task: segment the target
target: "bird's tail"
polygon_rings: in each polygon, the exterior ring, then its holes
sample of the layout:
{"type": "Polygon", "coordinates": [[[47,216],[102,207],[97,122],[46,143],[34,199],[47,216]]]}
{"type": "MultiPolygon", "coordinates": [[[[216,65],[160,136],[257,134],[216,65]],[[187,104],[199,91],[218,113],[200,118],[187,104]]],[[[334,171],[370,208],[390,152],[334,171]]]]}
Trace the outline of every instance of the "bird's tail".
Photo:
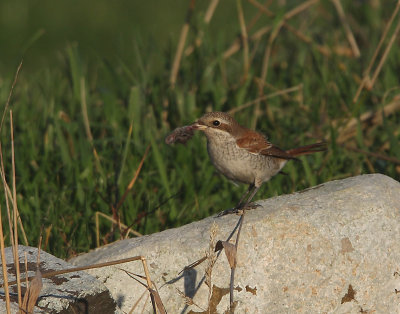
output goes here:
{"type": "Polygon", "coordinates": [[[294,157],[295,157],[303,155],[312,154],[312,153],[321,152],[327,150],[327,147],[326,142],[321,142],[313,144],[304,146],[303,146],[288,150],[285,152],[294,157]]]}

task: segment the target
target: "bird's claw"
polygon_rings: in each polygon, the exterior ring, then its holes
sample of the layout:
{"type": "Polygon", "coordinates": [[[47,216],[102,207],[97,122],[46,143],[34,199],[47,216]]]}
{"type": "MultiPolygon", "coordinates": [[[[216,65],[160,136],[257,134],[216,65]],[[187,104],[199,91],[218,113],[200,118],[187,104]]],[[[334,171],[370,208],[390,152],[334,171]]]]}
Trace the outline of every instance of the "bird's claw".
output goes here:
{"type": "Polygon", "coordinates": [[[252,204],[247,204],[242,206],[241,208],[240,206],[240,209],[245,210],[250,210],[258,208],[256,207],[261,207],[261,205],[256,203],[250,203],[252,204]]]}
{"type": "Polygon", "coordinates": [[[241,208],[230,208],[232,209],[228,209],[221,212],[217,215],[217,217],[221,217],[229,214],[236,214],[240,215],[243,214],[243,209],[241,208]]]}
{"type": "Polygon", "coordinates": [[[251,210],[261,206],[262,205],[260,205],[256,203],[251,203],[253,204],[245,204],[241,206],[236,207],[229,209],[223,211],[218,214],[217,217],[221,217],[226,215],[231,214],[243,215],[245,210],[251,210]]]}

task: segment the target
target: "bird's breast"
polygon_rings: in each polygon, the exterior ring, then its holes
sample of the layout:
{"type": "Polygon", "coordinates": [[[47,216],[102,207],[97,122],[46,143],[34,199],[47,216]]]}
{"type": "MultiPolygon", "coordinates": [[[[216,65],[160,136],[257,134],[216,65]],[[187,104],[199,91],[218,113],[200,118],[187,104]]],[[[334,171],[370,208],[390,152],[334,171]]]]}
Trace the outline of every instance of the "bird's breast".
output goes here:
{"type": "Polygon", "coordinates": [[[282,168],[281,162],[276,158],[250,153],[246,150],[237,146],[235,138],[222,132],[217,133],[207,137],[207,148],[211,160],[216,169],[229,179],[238,182],[249,184],[256,183],[256,185],[269,180],[274,175],[282,168]]]}

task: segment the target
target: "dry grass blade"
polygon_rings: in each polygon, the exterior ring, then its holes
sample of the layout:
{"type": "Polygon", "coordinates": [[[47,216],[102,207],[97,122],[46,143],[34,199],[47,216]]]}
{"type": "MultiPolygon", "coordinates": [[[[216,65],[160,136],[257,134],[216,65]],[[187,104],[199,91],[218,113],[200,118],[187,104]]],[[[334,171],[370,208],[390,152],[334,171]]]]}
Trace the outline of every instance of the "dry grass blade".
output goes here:
{"type": "MultiPolygon", "coordinates": [[[[213,225],[211,229],[210,242],[210,248],[205,257],[202,258],[188,266],[185,267],[179,274],[179,275],[184,271],[195,267],[200,264],[206,260],[210,261],[211,251],[218,252],[226,247],[226,254],[231,270],[230,297],[230,311],[233,311],[236,303],[233,300],[233,292],[234,276],[236,264],[236,259],[238,244],[239,239],[244,219],[244,213],[243,213],[234,229],[226,241],[218,240],[214,246],[214,242],[217,230],[217,226],[213,225]],[[237,228],[238,228],[236,241],[235,246],[227,241],[232,238],[235,233],[237,228]]],[[[206,268],[205,281],[206,284],[211,286],[211,276],[211,272],[207,273],[208,271],[207,267],[212,269],[213,264],[209,264],[206,268]],[[208,275],[210,278],[207,278],[208,275]]],[[[210,300],[213,298],[213,291],[209,299],[209,306],[208,311],[210,311],[210,305],[214,303],[210,300]]],[[[211,261],[214,264],[219,255],[219,253],[215,256],[215,260],[211,261]]],[[[211,312],[209,313],[214,313],[211,306],[211,312]]],[[[214,289],[210,287],[212,291],[214,289]]],[[[220,298],[217,303],[218,305],[220,298]]],[[[212,285],[214,287],[216,285],[212,285]]]]}
{"type": "MultiPolygon", "coordinates": [[[[260,28],[260,29],[256,31],[250,36],[250,40],[255,42],[255,48],[254,46],[253,51],[252,56],[256,51],[261,38],[273,28],[270,26],[265,26],[260,28]]],[[[241,38],[236,37],[234,41],[229,48],[227,48],[223,54],[223,59],[225,60],[232,56],[234,54],[239,51],[242,45],[242,40],[239,39],[241,38]]],[[[255,26],[257,22],[260,18],[262,16],[262,12],[258,11],[252,19],[251,19],[246,28],[246,33],[249,33],[251,29],[255,26]]],[[[243,23],[239,22],[241,23],[241,28],[243,23]]],[[[253,57],[251,57],[250,59],[251,61],[253,57]]]]}
{"type": "Polygon", "coordinates": [[[9,199],[12,199],[12,195],[5,177],[5,172],[3,158],[1,140],[0,142],[0,155],[1,169],[1,173],[5,197],[7,211],[8,225],[9,225],[10,241],[12,243],[14,243],[14,237],[12,227],[12,218],[10,208],[9,199]]]}
{"type": "Polygon", "coordinates": [[[297,91],[302,90],[303,86],[303,84],[301,84],[296,86],[281,90],[278,91],[270,94],[264,95],[254,100],[248,102],[238,107],[236,107],[228,111],[228,113],[232,115],[255,104],[260,101],[287,94],[293,92],[297,91]]]}
{"type": "MultiPolygon", "coordinates": [[[[132,257],[118,260],[101,263],[84,266],[77,267],[66,269],[54,271],[46,272],[42,274],[42,278],[49,278],[55,276],[61,275],[74,272],[82,271],[90,269],[100,268],[110,266],[126,263],[134,261],[141,260],[143,256],[134,256],[136,257],[132,257]]],[[[8,282],[8,285],[13,285],[17,283],[16,281],[11,281],[13,282],[8,282]]],[[[35,277],[27,277],[28,281],[30,281],[35,277]]],[[[0,284],[0,288],[4,287],[4,284],[0,284]]]]}
{"type": "MultiPolygon", "coordinates": [[[[29,245],[27,237],[21,218],[19,214],[18,207],[17,209],[17,214],[19,227],[23,237],[24,242],[26,246],[30,246],[29,245]]],[[[4,188],[6,196],[6,203],[8,208],[8,200],[11,199],[12,201],[13,197],[12,192],[9,186],[5,180],[5,175],[3,179],[4,184],[4,188]],[[7,197],[8,194],[8,199],[7,197]]],[[[13,238],[12,231],[11,232],[11,242],[13,242],[13,238]]],[[[4,169],[3,164],[1,167],[3,169],[0,171],[4,171],[4,169]]],[[[1,149],[1,142],[0,144],[0,151],[1,149]]]]}
{"type": "Polygon", "coordinates": [[[340,0],[332,0],[345,31],[346,35],[352,50],[355,57],[360,57],[360,51],[357,44],[354,36],[347,20],[342,6],[340,0]]]}
{"type": "Polygon", "coordinates": [[[191,269],[194,268],[204,262],[207,258],[207,256],[205,256],[187,266],[184,267],[179,273],[179,275],[183,273],[183,272],[191,269]]]}
{"type": "MultiPolygon", "coordinates": [[[[295,28],[284,21],[283,25],[286,29],[292,33],[302,41],[308,44],[313,44],[322,55],[329,56],[331,53],[329,48],[320,45],[316,43],[309,37],[303,34],[295,28]]],[[[306,9],[310,6],[320,1],[316,0],[310,0],[312,1],[307,1],[297,7],[286,14],[284,18],[288,19],[306,9]]],[[[248,2],[259,9],[263,13],[269,17],[273,17],[276,15],[269,10],[264,6],[255,0],[248,0],[248,2]]]]}
{"type": "Polygon", "coordinates": [[[185,304],[190,306],[195,304],[192,298],[191,298],[187,296],[181,291],[177,288],[176,287],[177,292],[180,297],[184,299],[185,304]]]}
{"type": "MultiPolygon", "coordinates": [[[[163,313],[162,314],[166,313],[165,308],[163,304],[159,295],[158,291],[155,290],[151,288],[147,285],[143,283],[135,277],[138,277],[142,279],[148,279],[147,276],[143,276],[136,274],[133,273],[123,269],[119,269],[123,271],[127,274],[127,275],[145,287],[148,291],[150,293],[151,299],[153,303],[153,309],[156,314],[155,306],[158,309],[159,313],[163,313]]],[[[134,305],[131,310],[130,313],[136,308],[140,300],[143,296],[145,294],[142,294],[142,295],[139,299],[134,305]]],[[[143,260],[145,258],[142,258],[142,262],[143,260]]]]}
{"type": "MultiPolygon", "coordinates": [[[[355,136],[356,132],[357,125],[359,122],[363,124],[362,127],[365,129],[367,122],[370,128],[370,125],[374,126],[381,125],[383,121],[382,115],[386,116],[386,117],[391,115],[399,111],[400,111],[400,94],[393,101],[386,105],[381,109],[377,111],[369,111],[363,114],[358,118],[351,118],[344,127],[339,128],[338,132],[337,143],[339,144],[343,144],[351,138],[355,136]]],[[[333,124],[334,126],[338,124],[338,122],[334,120],[333,124]]]]}
{"type": "MultiPolygon", "coordinates": [[[[123,225],[120,220],[119,211],[119,210],[129,193],[133,187],[139,175],[150,148],[150,145],[148,145],[142,158],[137,169],[136,170],[133,177],[127,187],[124,193],[119,201],[116,206],[111,205],[112,213],[113,213],[113,217],[112,222],[116,222],[117,226],[122,238],[128,234],[129,230],[127,226],[125,226],[125,230],[122,230],[122,225],[123,225]]],[[[98,231],[96,235],[97,237],[97,242],[98,246],[100,245],[99,240],[99,233],[98,231]]],[[[96,224],[97,228],[99,226],[98,217],[96,217],[96,224]]]]}
{"type": "Polygon", "coordinates": [[[6,268],[7,262],[5,256],[5,249],[2,222],[1,205],[0,208],[0,247],[1,259],[2,271],[4,283],[4,293],[6,301],[6,306],[7,314],[11,313],[10,312],[10,299],[8,283],[8,279],[7,266],[6,268]]]}
{"type": "Polygon", "coordinates": [[[274,15],[274,13],[272,12],[265,6],[255,0],[248,0],[248,2],[252,4],[252,5],[256,7],[263,13],[269,17],[273,17],[274,15]]]}
{"type": "Polygon", "coordinates": [[[18,240],[18,223],[17,225],[18,217],[16,189],[16,180],[15,161],[14,138],[13,117],[12,110],[10,110],[10,115],[11,149],[11,153],[13,185],[13,196],[12,200],[13,206],[13,224],[14,240],[13,244],[14,266],[15,266],[17,283],[18,304],[21,309],[22,302],[21,293],[20,270],[19,263],[18,240]]]}
{"type": "Polygon", "coordinates": [[[95,214],[95,218],[96,234],[96,246],[97,248],[100,247],[100,227],[99,216],[99,212],[96,212],[95,214]]]}
{"type": "Polygon", "coordinates": [[[150,294],[151,299],[153,306],[154,312],[156,312],[155,308],[157,307],[162,314],[166,313],[165,308],[158,293],[153,288],[153,284],[151,280],[150,275],[145,257],[142,256],[141,259],[146,278],[147,283],[150,294]]]}
{"type": "MultiPolygon", "coordinates": [[[[307,9],[312,5],[319,1],[317,0],[309,0],[298,6],[286,13],[276,26],[270,35],[264,54],[261,73],[260,78],[258,85],[258,91],[259,97],[262,97],[264,93],[264,84],[267,78],[270,57],[272,49],[272,46],[282,27],[287,25],[286,21],[291,18],[297,15],[307,9]]],[[[260,101],[257,101],[255,104],[253,120],[250,127],[255,128],[258,119],[260,108],[260,101]]],[[[248,0],[253,4],[254,4],[261,10],[266,14],[270,16],[275,14],[272,13],[263,6],[254,0],[248,0]]]]}
{"type": "Polygon", "coordinates": [[[265,26],[263,27],[262,27],[253,33],[250,37],[251,40],[254,41],[258,41],[260,39],[272,29],[272,27],[270,26],[265,26]]]}
{"type": "Polygon", "coordinates": [[[118,268],[118,267],[116,268],[126,273],[129,277],[133,279],[147,289],[149,289],[147,285],[146,284],[142,282],[138,279],[135,277],[139,277],[141,279],[146,279],[146,277],[144,276],[133,273],[124,269],[118,268]]]}
{"type": "Polygon", "coordinates": [[[170,78],[170,82],[172,89],[175,85],[176,81],[184,48],[189,29],[189,25],[191,17],[193,13],[195,4],[195,0],[191,0],[190,3],[187,13],[186,19],[181,31],[176,54],[173,63],[170,78]]]}
{"type": "MultiPolygon", "coordinates": [[[[11,243],[14,243],[14,237],[12,229],[12,224],[9,223],[13,220],[11,218],[11,214],[9,208],[9,199],[13,200],[13,195],[11,190],[6,180],[3,159],[2,149],[1,140],[0,143],[0,166],[1,164],[0,172],[3,184],[3,185],[5,196],[7,211],[8,218],[10,230],[10,233],[11,243]]],[[[23,226],[21,218],[19,214],[18,207],[17,210],[18,223],[24,239],[25,245],[29,245],[24,227],[23,226]]]]}
{"type": "MultiPolygon", "coordinates": [[[[236,38],[230,47],[224,51],[223,56],[223,60],[227,59],[240,50],[241,46],[241,40],[238,38],[236,38]]],[[[250,40],[255,42],[259,41],[262,37],[270,31],[271,31],[272,27],[270,26],[264,26],[255,32],[250,36],[250,40]]]]}
{"type": "Polygon", "coordinates": [[[138,305],[139,303],[143,298],[147,291],[148,290],[144,290],[142,294],[135,303],[132,307],[130,311],[129,310],[129,314],[135,313],[134,312],[134,311],[138,305]]]}
{"type": "Polygon", "coordinates": [[[92,146],[93,153],[95,160],[95,165],[98,172],[104,177],[103,172],[101,165],[100,159],[96,150],[93,144],[93,136],[91,132],[89,118],[87,110],[86,93],[85,81],[83,77],[81,77],[80,82],[80,92],[83,121],[84,123],[86,135],[89,141],[92,146]]]}
{"type": "Polygon", "coordinates": [[[259,84],[259,95],[262,96],[263,92],[263,87],[267,77],[269,62],[272,46],[273,43],[278,35],[280,30],[284,23],[284,19],[282,19],[277,25],[274,29],[270,35],[267,46],[265,50],[264,56],[263,59],[261,75],[260,74],[261,81],[259,84]]]}
{"type": "Polygon", "coordinates": [[[244,68],[243,71],[244,71],[242,80],[244,83],[247,79],[249,67],[249,53],[248,38],[246,26],[243,11],[241,0],[237,0],[237,4],[238,16],[240,24],[242,42],[243,46],[243,64],[244,68]]]}
{"type": "Polygon", "coordinates": [[[93,136],[91,132],[89,119],[87,110],[86,93],[85,81],[83,77],[81,77],[80,80],[80,94],[81,100],[82,112],[85,129],[86,135],[90,143],[93,143],[93,136]]]}
{"type": "MultiPolygon", "coordinates": [[[[195,303],[193,299],[185,295],[182,291],[177,288],[176,288],[178,295],[184,300],[185,304],[189,306],[193,305],[200,309],[202,312],[206,313],[206,310],[197,304],[195,303]]],[[[192,313],[196,313],[194,312],[192,311],[192,313]]]]}
{"type": "Polygon", "coordinates": [[[7,101],[7,102],[4,109],[0,126],[0,134],[2,129],[6,113],[9,106],[10,101],[13,93],[14,88],[17,82],[19,73],[22,67],[23,61],[22,59],[17,69],[10,91],[7,101]]]}
{"type": "Polygon", "coordinates": [[[284,15],[285,20],[289,20],[290,19],[296,15],[307,9],[311,6],[320,1],[318,0],[308,0],[294,8],[284,15]]]}
{"type": "Polygon", "coordinates": [[[219,0],[211,0],[210,4],[208,8],[204,17],[204,20],[206,24],[209,24],[213,15],[214,15],[215,10],[219,2],[219,0]]]}
{"type": "MultiPolygon", "coordinates": [[[[263,97],[264,95],[264,84],[266,80],[268,71],[270,55],[271,55],[272,45],[276,38],[284,22],[283,18],[275,28],[270,35],[267,46],[265,50],[262,64],[262,68],[259,82],[258,83],[258,92],[259,98],[263,97]]],[[[257,123],[258,118],[260,110],[260,100],[259,100],[255,102],[255,104],[253,118],[251,125],[252,128],[254,129],[257,123]]]]}
{"type": "MultiPolygon", "coordinates": [[[[207,26],[209,24],[215,12],[217,6],[219,2],[219,0],[211,0],[204,17],[204,22],[207,26]]],[[[195,40],[195,44],[190,46],[186,48],[185,53],[186,56],[188,56],[194,51],[195,47],[199,47],[202,43],[203,35],[204,37],[204,33],[205,32],[201,31],[195,40]]]]}
{"type": "Polygon", "coordinates": [[[365,76],[369,75],[369,74],[376,59],[381,48],[386,37],[395,18],[399,11],[400,7],[400,1],[398,1],[394,11],[393,12],[386,26],[385,27],[377,47],[372,58],[371,59],[367,69],[364,74],[365,76]]]}
{"type": "Polygon", "coordinates": [[[138,177],[143,166],[143,164],[146,158],[150,148],[150,145],[148,145],[142,158],[137,169],[136,170],[133,177],[127,187],[123,195],[120,200],[116,206],[116,210],[118,211],[118,210],[122,205],[131,189],[132,189],[138,177]]]}
{"type": "Polygon", "coordinates": [[[329,57],[331,55],[331,51],[328,47],[315,43],[312,39],[312,38],[304,34],[299,31],[294,27],[287,23],[286,24],[285,22],[284,27],[291,32],[302,41],[307,44],[313,45],[321,54],[327,57],[329,57]]]}
{"type": "Polygon", "coordinates": [[[42,279],[42,275],[39,269],[37,269],[36,274],[36,275],[28,287],[23,300],[21,313],[33,313],[33,311],[43,285],[42,279]]]}
{"type": "MultiPolygon", "coordinates": [[[[274,30],[271,34],[268,43],[264,56],[262,68],[261,80],[265,83],[271,50],[272,43],[274,42],[279,32],[282,27],[287,25],[286,21],[292,18],[307,9],[312,5],[320,1],[318,0],[310,0],[303,3],[286,13],[281,20],[277,25],[274,30]]],[[[254,4],[257,3],[259,9],[261,10],[261,8],[265,9],[264,7],[254,0],[249,1],[254,4]]],[[[276,15],[267,10],[262,10],[268,15],[276,15]]]]}
{"type": "MultiPolygon", "coordinates": [[[[1,209],[0,205],[0,244],[2,265],[3,281],[4,291],[6,302],[6,308],[7,314],[10,313],[10,301],[8,279],[7,266],[6,268],[7,262],[5,256],[5,250],[3,228],[1,216],[2,216],[1,209]]],[[[12,223],[10,209],[8,201],[7,191],[8,185],[5,178],[5,173],[4,169],[2,149],[0,140],[1,174],[6,202],[8,219],[10,230],[10,234],[11,242],[14,247],[14,236],[12,230],[12,223]]],[[[22,67],[23,60],[21,60],[16,72],[8,97],[7,102],[4,109],[0,126],[0,134],[2,129],[6,113],[9,106],[12,95],[17,82],[19,73],[22,67]]],[[[21,304],[20,285],[19,286],[18,295],[19,307],[21,304]]],[[[13,131],[12,133],[12,150],[14,153],[13,131]]],[[[12,176],[15,184],[15,170],[12,176]]],[[[13,250],[14,254],[14,262],[15,260],[15,250],[13,250]]],[[[13,165],[15,165],[15,161],[13,157],[13,165]]],[[[17,213],[14,205],[14,213],[17,213]]],[[[13,204],[16,205],[16,199],[15,199],[13,204]]],[[[10,110],[10,115],[12,118],[12,114],[10,110]]],[[[11,125],[11,130],[13,129],[11,125]]],[[[18,229],[16,232],[18,233],[18,229]]],[[[17,264],[19,265],[19,261],[17,264]]],[[[11,123],[12,126],[12,120],[11,123]]]]}
{"type": "Polygon", "coordinates": [[[395,9],[388,22],[385,27],[377,47],[364,74],[364,77],[359,86],[353,99],[353,102],[356,103],[362,90],[369,80],[369,75],[375,61],[383,44],[386,37],[395,18],[400,8],[400,1],[398,1],[395,9]]]}
{"type": "Polygon", "coordinates": [[[141,256],[141,259],[143,267],[146,277],[147,284],[149,289],[153,289],[153,285],[151,280],[149,271],[148,270],[146,259],[145,257],[141,256]]]}
{"type": "Polygon", "coordinates": [[[391,162],[395,164],[400,165],[400,160],[394,157],[389,156],[382,154],[374,152],[370,152],[360,149],[346,145],[342,145],[344,148],[350,151],[351,151],[364,154],[364,155],[391,162]]]}
{"type": "Polygon", "coordinates": [[[17,215],[18,213],[18,224],[20,228],[20,230],[22,233],[23,239],[26,246],[30,246],[29,245],[26,233],[22,223],[22,221],[18,210],[17,215]]]}
{"type": "MultiPolygon", "coordinates": [[[[10,299],[9,290],[8,279],[7,266],[6,268],[7,262],[5,256],[5,249],[3,229],[2,221],[1,204],[0,206],[0,245],[1,253],[2,269],[4,285],[4,291],[6,302],[6,306],[7,314],[11,313],[10,312],[10,299]]],[[[1,143],[0,141],[0,147],[1,169],[1,174],[6,201],[7,210],[8,218],[10,229],[11,242],[13,243],[13,236],[11,226],[11,218],[7,194],[6,187],[8,187],[7,183],[5,179],[3,160],[3,157],[1,143]]]]}
{"type": "Polygon", "coordinates": [[[156,306],[160,314],[166,314],[167,313],[161,299],[159,294],[156,290],[152,289],[149,289],[149,291],[151,295],[152,299],[154,299],[156,306]]]}
{"type": "Polygon", "coordinates": [[[398,36],[400,29],[400,19],[391,37],[387,46],[376,68],[371,80],[370,84],[367,86],[370,91],[372,89],[379,74],[380,73],[383,66],[395,41],[398,36]]]}
{"type": "MultiPolygon", "coordinates": [[[[100,234],[99,227],[100,229],[99,217],[102,217],[115,224],[118,222],[112,217],[105,214],[101,212],[96,212],[95,214],[96,234],[96,241],[97,247],[100,247],[100,234]]],[[[129,234],[132,234],[138,237],[142,236],[142,234],[122,223],[120,223],[121,227],[126,230],[126,235],[125,239],[129,234]]]]}

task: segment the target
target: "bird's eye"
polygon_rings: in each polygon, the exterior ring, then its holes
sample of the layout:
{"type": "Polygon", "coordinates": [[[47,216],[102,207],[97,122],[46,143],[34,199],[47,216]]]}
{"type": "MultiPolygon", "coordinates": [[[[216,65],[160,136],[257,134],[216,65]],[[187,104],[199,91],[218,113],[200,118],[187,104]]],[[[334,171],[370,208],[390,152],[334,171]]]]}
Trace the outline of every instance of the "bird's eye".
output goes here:
{"type": "Polygon", "coordinates": [[[213,121],[213,123],[214,126],[219,126],[220,124],[221,123],[217,120],[213,121]]]}

